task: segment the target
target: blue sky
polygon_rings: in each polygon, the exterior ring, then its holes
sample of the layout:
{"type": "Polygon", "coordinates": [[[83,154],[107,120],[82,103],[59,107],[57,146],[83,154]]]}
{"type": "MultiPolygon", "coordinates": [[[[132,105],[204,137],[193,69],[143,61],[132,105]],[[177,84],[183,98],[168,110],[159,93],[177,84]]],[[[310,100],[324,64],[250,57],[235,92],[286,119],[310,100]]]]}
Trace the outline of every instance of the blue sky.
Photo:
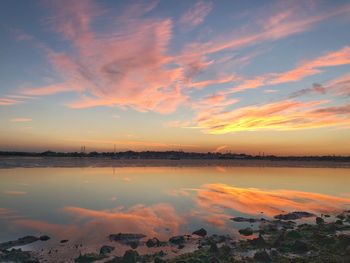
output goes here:
{"type": "Polygon", "coordinates": [[[79,150],[81,145],[86,145],[89,150],[110,150],[115,143],[120,150],[157,150],[180,149],[192,151],[237,151],[255,154],[261,151],[274,154],[349,154],[350,94],[350,33],[348,35],[350,6],[348,1],[206,1],[67,1],[58,3],[54,1],[2,1],[0,11],[1,54],[0,87],[0,150],[79,150]]]}

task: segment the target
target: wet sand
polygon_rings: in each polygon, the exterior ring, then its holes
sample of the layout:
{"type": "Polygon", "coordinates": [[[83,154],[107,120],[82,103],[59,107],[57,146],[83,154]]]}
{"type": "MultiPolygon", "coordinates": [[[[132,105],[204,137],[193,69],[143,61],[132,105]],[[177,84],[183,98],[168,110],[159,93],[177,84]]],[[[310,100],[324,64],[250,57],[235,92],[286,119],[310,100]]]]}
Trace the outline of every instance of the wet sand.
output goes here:
{"type": "Polygon", "coordinates": [[[12,156],[8,157],[0,157],[0,169],[14,168],[53,167],[196,167],[211,166],[234,167],[289,167],[332,168],[350,168],[350,162],[330,161],[315,161],[269,160],[251,160],[225,159],[221,160],[217,159],[182,159],[178,160],[162,159],[117,159],[107,158],[85,157],[27,157],[12,156]]]}

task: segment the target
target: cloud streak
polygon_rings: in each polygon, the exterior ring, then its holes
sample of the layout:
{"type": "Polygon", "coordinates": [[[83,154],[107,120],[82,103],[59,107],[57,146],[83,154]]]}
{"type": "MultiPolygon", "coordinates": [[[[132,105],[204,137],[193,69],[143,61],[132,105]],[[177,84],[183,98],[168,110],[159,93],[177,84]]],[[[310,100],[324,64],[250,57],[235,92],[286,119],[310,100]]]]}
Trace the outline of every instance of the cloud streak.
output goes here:
{"type": "Polygon", "coordinates": [[[349,118],[349,109],[348,105],[344,105],[337,107],[319,107],[328,102],[326,101],[299,102],[291,100],[285,100],[257,106],[249,106],[243,107],[230,111],[223,110],[214,112],[212,109],[200,111],[193,122],[206,133],[215,134],[223,134],[242,131],[273,130],[289,130],[306,129],[337,126],[344,127],[349,127],[350,123],[349,118]]]}
{"type": "Polygon", "coordinates": [[[20,118],[14,118],[9,121],[13,122],[30,122],[33,120],[30,118],[24,118],[18,117],[20,118]]]}
{"type": "Polygon", "coordinates": [[[311,60],[303,62],[298,66],[291,70],[279,73],[269,73],[264,75],[258,76],[252,79],[245,80],[240,84],[232,89],[233,92],[239,92],[250,89],[254,89],[260,87],[270,85],[268,86],[298,81],[310,76],[315,75],[321,73],[323,68],[332,67],[350,64],[350,46],[345,46],[339,50],[331,52],[311,60]]]}
{"type": "Polygon", "coordinates": [[[191,8],[180,18],[180,22],[183,26],[190,27],[195,27],[203,23],[205,18],[210,12],[213,8],[213,6],[212,2],[198,1],[197,1],[195,5],[191,8]]]}

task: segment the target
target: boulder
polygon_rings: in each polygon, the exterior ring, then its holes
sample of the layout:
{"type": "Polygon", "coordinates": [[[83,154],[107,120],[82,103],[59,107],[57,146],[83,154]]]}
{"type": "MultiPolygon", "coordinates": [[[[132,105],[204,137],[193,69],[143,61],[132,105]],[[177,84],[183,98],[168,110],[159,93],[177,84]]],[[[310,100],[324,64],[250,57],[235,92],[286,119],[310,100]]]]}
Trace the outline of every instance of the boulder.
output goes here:
{"type": "Polygon", "coordinates": [[[105,245],[103,245],[100,249],[100,255],[103,255],[111,253],[115,248],[116,247],[105,245]]]}
{"type": "Polygon", "coordinates": [[[127,250],[124,254],[122,260],[123,263],[134,263],[138,262],[139,257],[139,253],[138,255],[137,251],[131,250],[127,250]]]}
{"type": "Polygon", "coordinates": [[[50,239],[50,237],[46,235],[42,235],[44,236],[40,236],[39,239],[42,241],[46,241],[50,239]]]}
{"type": "Polygon", "coordinates": [[[239,232],[240,234],[245,236],[249,236],[253,234],[253,229],[249,227],[246,228],[242,229],[239,230],[239,232]]]}
{"type": "Polygon", "coordinates": [[[197,230],[192,233],[192,235],[195,235],[203,237],[207,235],[207,231],[203,228],[202,228],[198,230],[197,230]]]}
{"type": "Polygon", "coordinates": [[[325,223],[323,222],[325,222],[323,218],[319,217],[316,217],[316,223],[317,225],[321,225],[325,223]]]}
{"type": "Polygon", "coordinates": [[[254,254],[254,261],[256,262],[260,262],[265,263],[272,262],[272,261],[269,255],[266,251],[259,251],[254,254]]]}
{"type": "Polygon", "coordinates": [[[174,236],[170,238],[169,241],[171,243],[179,245],[185,243],[185,239],[184,236],[174,236]]]}
{"type": "Polygon", "coordinates": [[[315,216],[314,214],[307,212],[299,211],[295,211],[297,212],[293,212],[285,214],[280,214],[275,216],[274,218],[282,220],[294,220],[298,219],[311,217],[315,216]]]}
{"type": "Polygon", "coordinates": [[[296,240],[292,246],[292,250],[297,253],[304,253],[308,252],[309,249],[307,243],[304,242],[299,240],[296,240]]]}
{"type": "Polygon", "coordinates": [[[149,239],[147,240],[146,245],[148,248],[153,247],[158,247],[160,246],[160,242],[157,238],[153,237],[155,238],[149,239]]]}
{"type": "Polygon", "coordinates": [[[246,222],[253,223],[258,221],[257,219],[251,218],[237,217],[231,218],[232,221],[237,222],[246,222]]]}

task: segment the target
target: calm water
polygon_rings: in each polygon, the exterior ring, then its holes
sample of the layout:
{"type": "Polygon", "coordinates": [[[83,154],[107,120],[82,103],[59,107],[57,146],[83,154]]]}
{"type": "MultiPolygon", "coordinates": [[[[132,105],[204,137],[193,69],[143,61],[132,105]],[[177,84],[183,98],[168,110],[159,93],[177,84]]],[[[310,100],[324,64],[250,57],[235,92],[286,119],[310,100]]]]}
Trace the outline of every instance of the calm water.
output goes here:
{"type": "Polygon", "coordinates": [[[350,169],[306,168],[246,168],[232,167],[174,168],[131,167],[127,168],[24,168],[0,170],[0,242],[28,235],[46,234],[51,236],[53,241],[66,238],[88,244],[101,243],[109,234],[121,232],[142,233],[150,237],[156,236],[163,239],[173,235],[189,233],[201,227],[207,229],[209,233],[225,233],[236,234],[238,225],[228,219],[234,216],[249,216],[270,217],[284,211],[293,211],[300,210],[323,213],[344,209],[350,209],[350,169]]]}

